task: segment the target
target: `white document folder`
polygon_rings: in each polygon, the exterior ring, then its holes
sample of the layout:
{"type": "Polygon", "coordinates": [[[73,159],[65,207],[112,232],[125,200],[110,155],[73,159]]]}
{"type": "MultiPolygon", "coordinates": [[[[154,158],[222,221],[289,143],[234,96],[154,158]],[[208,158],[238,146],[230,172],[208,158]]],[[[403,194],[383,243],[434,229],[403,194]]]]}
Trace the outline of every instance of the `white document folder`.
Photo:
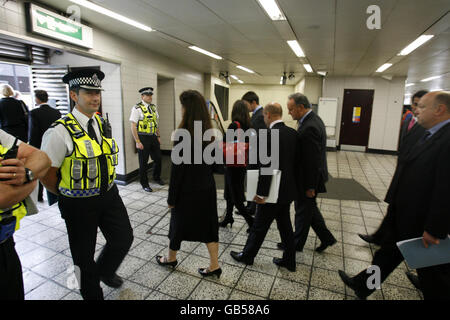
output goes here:
{"type": "MultiPolygon", "coordinates": [[[[253,201],[256,194],[259,174],[259,170],[247,170],[247,180],[246,201],[253,201]]],[[[276,203],[278,199],[279,189],[281,177],[281,170],[274,170],[269,193],[268,197],[264,200],[268,203],[276,203]]]]}

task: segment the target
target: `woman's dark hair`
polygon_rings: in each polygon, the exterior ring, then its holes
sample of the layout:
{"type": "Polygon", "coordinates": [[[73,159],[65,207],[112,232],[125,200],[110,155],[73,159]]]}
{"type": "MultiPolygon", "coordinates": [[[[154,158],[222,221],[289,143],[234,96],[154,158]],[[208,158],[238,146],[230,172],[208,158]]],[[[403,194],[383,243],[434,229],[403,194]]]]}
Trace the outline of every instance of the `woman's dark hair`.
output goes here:
{"type": "Polygon", "coordinates": [[[251,127],[251,123],[249,114],[247,106],[245,101],[243,100],[237,100],[234,104],[232,109],[232,113],[231,115],[232,121],[236,121],[240,123],[241,127],[245,130],[251,127]]]}
{"type": "MultiPolygon", "coordinates": [[[[209,111],[208,111],[205,99],[198,91],[194,90],[188,90],[181,93],[180,97],[180,101],[182,105],[185,109],[182,119],[178,128],[187,130],[190,132],[192,139],[194,136],[194,121],[202,121],[202,137],[206,130],[211,129],[212,125],[209,111]]],[[[204,146],[208,145],[208,141],[204,141],[204,146]]]]}

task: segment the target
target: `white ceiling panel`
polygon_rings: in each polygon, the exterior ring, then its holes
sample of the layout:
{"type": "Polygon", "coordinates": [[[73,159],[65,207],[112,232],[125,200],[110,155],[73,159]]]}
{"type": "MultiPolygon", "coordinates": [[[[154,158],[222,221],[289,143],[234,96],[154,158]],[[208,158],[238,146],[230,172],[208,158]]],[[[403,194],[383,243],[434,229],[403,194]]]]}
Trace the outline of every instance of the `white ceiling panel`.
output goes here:
{"type": "MultiPolygon", "coordinates": [[[[101,29],[206,73],[224,71],[237,75],[247,83],[277,83],[283,71],[294,71],[303,74],[302,60],[296,57],[274,24],[259,5],[257,0],[127,0],[93,0],[98,4],[151,27],[159,31],[148,33],[83,8],[81,19],[93,27],[101,29]],[[217,61],[188,49],[186,44],[192,44],[223,56],[227,61],[217,61]],[[235,62],[257,71],[260,75],[251,75],[235,68],[235,62]],[[169,36],[163,36],[160,31],[169,36]]],[[[383,74],[413,78],[438,72],[449,72],[450,28],[450,18],[438,20],[450,10],[450,0],[277,0],[314,70],[326,70],[331,75],[346,75],[371,76],[379,66],[396,57],[398,52],[428,29],[437,35],[432,40],[395,64],[383,74]],[[366,25],[367,7],[374,4],[381,8],[381,30],[369,30],[366,25]]],[[[74,3],[67,0],[42,0],[41,2],[61,12],[74,3]]]]}

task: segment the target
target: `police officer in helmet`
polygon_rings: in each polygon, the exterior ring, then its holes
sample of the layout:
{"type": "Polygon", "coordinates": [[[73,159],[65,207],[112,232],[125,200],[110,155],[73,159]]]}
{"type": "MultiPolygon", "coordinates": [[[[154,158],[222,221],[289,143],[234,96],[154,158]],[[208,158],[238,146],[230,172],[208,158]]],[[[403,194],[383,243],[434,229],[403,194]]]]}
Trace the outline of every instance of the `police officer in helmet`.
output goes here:
{"type": "Polygon", "coordinates": [[[133,107],[130,116],[131,130],[136,143],[136,147],[138,151],[140,182],[144,190],[151,193],[153,191],[149,185],[147,174],[147,163],[150,155],[154,162],[153,173],[153,180],[160,185],[164,185],[164,183],[161,179],[161,162],[160,139],[160,135],[158,126],[159,116],[156,106],[152,104],[153,88],[151,87],[146,87],[139,90],[142,100],[133,107]]]}
{"type": "Polygon", "coordinates": [[[104,77],[103,72],[95,69],[83,69],[65,75],[62,81],[69,85],[70,97],[76,104],[72,112],[55,122],[43,137],[42,148],[49,156],[53,164],[46,176],[42,181],[47,189],[58,195],[60,210],[66,224],[71,252],[74,264],[80,271],[79,285],[82,297],[86,300],[104,299],[100,281],[111,287],[118,288],[124,282],[116,273],[133,242],[133,234],[127,212],[114,182],[118,153],[117,144],[108,131],[108,123],[97,114],[101,99],[101,81],[104,77]],[[94,261],[98,227],[106,238],[106,243],[98,259],[94,261]]]}

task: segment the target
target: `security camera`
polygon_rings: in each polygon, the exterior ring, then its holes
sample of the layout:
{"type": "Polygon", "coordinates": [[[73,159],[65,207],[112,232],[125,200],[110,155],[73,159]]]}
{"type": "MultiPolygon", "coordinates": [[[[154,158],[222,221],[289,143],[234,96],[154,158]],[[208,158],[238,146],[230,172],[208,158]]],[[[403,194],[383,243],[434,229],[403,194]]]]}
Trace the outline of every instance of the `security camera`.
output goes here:
{"type": "Polygon", "coordinates": [[[286,72],[284,72],[282,77],[281,78],[280,84],[285,85],[287,80],[286,72]]]}
{"type": "Polygon", "coordinates": [[[289,80],[293,80],[295,77],[294,73],[292,72],[291,72],[288,77],[289,80]]]}

